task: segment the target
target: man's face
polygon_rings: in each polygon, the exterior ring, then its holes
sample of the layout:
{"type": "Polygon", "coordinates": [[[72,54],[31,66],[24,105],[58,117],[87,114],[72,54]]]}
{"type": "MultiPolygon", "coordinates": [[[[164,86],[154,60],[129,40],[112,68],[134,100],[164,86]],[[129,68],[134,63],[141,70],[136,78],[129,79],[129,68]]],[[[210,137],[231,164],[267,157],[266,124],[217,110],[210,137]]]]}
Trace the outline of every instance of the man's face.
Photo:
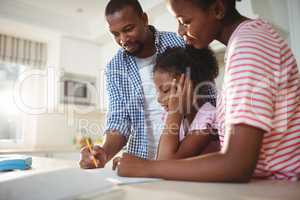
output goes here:
{"type": "Polygon", "coordinates": [[[144,43],[146,39],[146,32],[148,25],[147,15],[140,16],[131,6],[128,6],[112,14],[105,16],[108,23],[110,32],[113,34],[115,40],[125,51],[134,56],[138,55],[144,48],[144,43]]]}

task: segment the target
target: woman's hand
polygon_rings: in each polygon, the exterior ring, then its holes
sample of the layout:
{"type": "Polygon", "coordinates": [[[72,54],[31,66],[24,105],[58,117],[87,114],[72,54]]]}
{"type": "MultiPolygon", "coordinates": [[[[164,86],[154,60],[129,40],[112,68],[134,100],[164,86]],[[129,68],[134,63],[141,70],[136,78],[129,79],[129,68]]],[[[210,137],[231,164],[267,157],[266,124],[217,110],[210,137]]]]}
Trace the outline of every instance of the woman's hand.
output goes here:
{"type": "Polygon", "coordinates": [[[118,157],[114,158],[113,163],[113,170],[117,170],[117,174],[120,176],[131,177],[147,177],[147,164],[149,161],[142,159],[127,153],[122,153],[124,154],[120,157],[118,157]]]}

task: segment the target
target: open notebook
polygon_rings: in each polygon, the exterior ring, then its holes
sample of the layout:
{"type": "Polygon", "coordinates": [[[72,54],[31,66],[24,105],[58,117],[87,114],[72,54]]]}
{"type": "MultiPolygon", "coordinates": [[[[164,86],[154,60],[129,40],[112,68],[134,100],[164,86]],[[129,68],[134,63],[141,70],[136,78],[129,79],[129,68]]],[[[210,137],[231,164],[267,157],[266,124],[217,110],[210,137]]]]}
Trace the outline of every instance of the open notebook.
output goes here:
{"type": "Polygon", "coordinates": [[[6,181],[1,183],[0,192],[0,199],[8,199],[12,200],[19,199],[42,200],[79,199],[94,199],[92,198],[88,198],[92,193],[92,196],[101,194],[101,193],[109,191],[117,185],[131,184],[136,183],[143,183],[151,181],[157,181],[160,179],[148,179],[128,178],[118,177],[114,171],[108,166],[104,169],[84,170],[77,168],[67,168],[35,174],[31,174],[27,176],[6,181]]]}
{"type": "Polygon", "coordinates": [[[103,169],[99,169],[85,170],[87,172],[91,174],[96,174],[94,175],[100,174],[102,173],[106,175],[106,180],[116,185],[124,185],[140,183],[144,183],[149,182],[158,181],[161,179],[145,178],[137,178],[119,177],[114,170],[113,172],[111,168],[112,167],[107,166],[107,167],[103,169]]]}

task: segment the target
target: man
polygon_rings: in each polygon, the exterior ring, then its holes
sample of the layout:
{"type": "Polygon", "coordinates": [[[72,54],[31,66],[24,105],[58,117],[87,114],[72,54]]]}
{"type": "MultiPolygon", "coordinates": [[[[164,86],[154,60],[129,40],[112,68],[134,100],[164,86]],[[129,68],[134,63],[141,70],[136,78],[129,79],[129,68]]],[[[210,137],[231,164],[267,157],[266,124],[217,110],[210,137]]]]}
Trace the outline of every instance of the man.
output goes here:
{"type": "MultiPolygon", "coordinates": [[[[158,144],[160,131],[162,127],[162,110],[157,102],[152,77],[152,69],[155,63],[156,55],[162,53],[169,47],[184,46],[184,41],[174,33],[157,31],[153,26],[149,26],[147,16],[143,11],[137,0],[110,0],[106,8],[105,13],[106,19],[108,23],[110,31],[114,37],[115,41],[122,47],[116,54],[107,66],[106,70],[109,101],[109,112],[107,118],[107,126],[105,142],[102,147],[98,146],[93,147],[93,153],[97,163],[97,167],[103,167],[111,159],[127,144],[127,152],[132,155],[146,159],[154,159],[156,155],[156,151],[158,144]]],[[[88,149],[84,148],[81,152],[80,166],[83,168],[95,168],[96,166],[88,149]]]]}

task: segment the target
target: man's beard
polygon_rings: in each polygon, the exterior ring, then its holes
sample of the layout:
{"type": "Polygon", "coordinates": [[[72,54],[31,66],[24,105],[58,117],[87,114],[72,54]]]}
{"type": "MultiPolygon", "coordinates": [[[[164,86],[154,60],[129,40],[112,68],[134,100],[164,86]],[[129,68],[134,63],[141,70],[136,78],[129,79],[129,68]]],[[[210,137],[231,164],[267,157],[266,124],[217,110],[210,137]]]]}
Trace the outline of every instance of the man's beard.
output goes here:
{"type": "Polygon", "coordinates": [[[131,52],[127,51],[125,47],[125,51],[128,52],[126,53],[132,56],[136,56],[143,51],[144,47],[144,44],[140,42],[136,42],[138,47],[135,51],[131,52]]]}

